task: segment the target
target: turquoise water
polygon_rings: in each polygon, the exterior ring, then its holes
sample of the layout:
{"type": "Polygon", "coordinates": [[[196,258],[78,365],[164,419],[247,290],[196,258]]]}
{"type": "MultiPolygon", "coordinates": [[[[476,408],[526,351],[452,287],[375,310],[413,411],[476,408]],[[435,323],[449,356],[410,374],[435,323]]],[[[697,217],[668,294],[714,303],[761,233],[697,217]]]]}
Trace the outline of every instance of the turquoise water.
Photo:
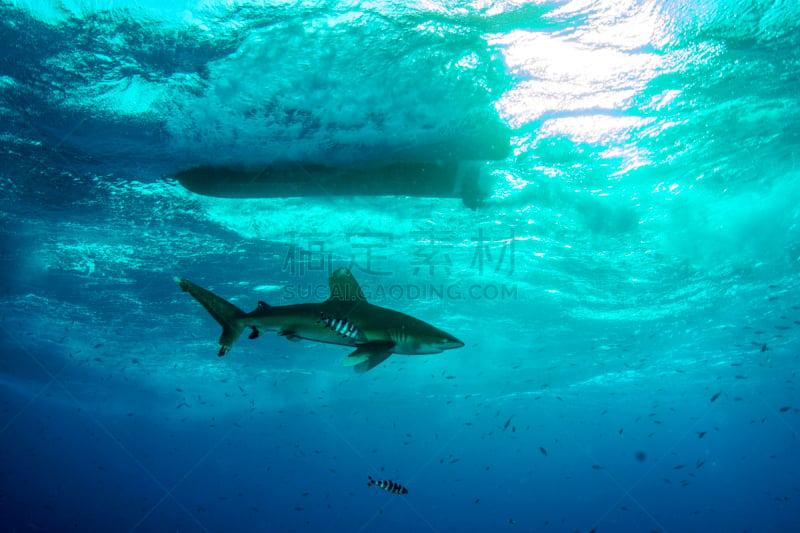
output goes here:
{"type": "Polygon", "coordinates": [[[5,531],[576,531],[586,532],[794,531],[800,521],[800,398],[797,390],[800,271],[800,4],[778,1],[574,1],[556,2],[298,2],[7,2],[0,3],[0,137],[0,338],[0,514],[5,531]],[[238,343],[225,358],[216,358],[219,327],[172,279],[183,276],[250,311],[261,300],[277,306],[327,299],[328,274],[348,266],[372,303],[418,317],[460,338],[466,346],[434,355],[395,355],[366,374],[340,365],[351,349],[307,341],[289,342],[269,332],[238,343]],[[210,197],[185,189],[174,175],[199,166],[288,170],[253,198],[210,197]],[[430,169],[382,195],[361,196],[330,186],[298,195],[291,183],[351,176],[388,189],[387,164],[430,169]],[[424,183],[450,180],[453,168],[475,177],[473,189],[414,195],[424,183]],[[398,496],[366,485],[369,477],[401,483],[409,492],[398,496]]]}

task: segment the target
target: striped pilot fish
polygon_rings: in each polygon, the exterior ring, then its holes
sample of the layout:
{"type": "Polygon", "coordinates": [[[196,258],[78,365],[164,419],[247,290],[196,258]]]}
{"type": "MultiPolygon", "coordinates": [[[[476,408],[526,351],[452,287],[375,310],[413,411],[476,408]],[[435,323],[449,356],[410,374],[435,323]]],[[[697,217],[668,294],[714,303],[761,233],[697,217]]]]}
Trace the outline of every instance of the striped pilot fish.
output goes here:
{"type": "Polygon", "coordinates": [[[359,329],[346,319],[338,319],[327,316],[320,312],[320,322],[322,322],[326,328],[330,328],[345,337],[352,339],[356,342],[366,340],[363,334],[359,329]]]}
{"type": "Polygon", "coordinates": [[[403,486],[397,483],[390,480],[382,480],[378,481],[374,480],[370,475],[369,478],[368,486],[372,486],[374,485],[388,492],[395,494],[407,494],[408,490],[403,486]]]}

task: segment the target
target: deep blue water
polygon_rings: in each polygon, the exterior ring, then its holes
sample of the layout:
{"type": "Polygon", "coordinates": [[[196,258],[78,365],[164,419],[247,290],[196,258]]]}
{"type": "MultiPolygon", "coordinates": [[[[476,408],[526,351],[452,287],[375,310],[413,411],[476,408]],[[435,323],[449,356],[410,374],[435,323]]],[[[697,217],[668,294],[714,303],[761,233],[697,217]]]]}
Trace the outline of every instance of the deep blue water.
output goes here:
{"type": "Polygon", "coordinates": [[[282,531],[791,532],[800,522],[800,397],[797,387],[800,340],[800,3],[782,1],[572,1],[553,2],[172,2],[0,2],[0,347],[0,529],[7,531],[282,531]],[[349,266],[372,303],[414,315],[463,339],[465,347],[434,355],[395,355],[366,374],[340,365],[349,348],[306,341],[290,342],[267,331],[255,340],[241,339],[225,358],[217,358],[218,324],[172,280],[184,276],[250,311],[260,299],[276,306],[325,300],[329,272],[349,266]],[[280,182],[268,199],[218,198],[191,193],[171,177],[184,169],[205,165],[257,169],[296,165],[298,180],[314,165],[350,170],[397,164],[464,165],[477,171],[482,197],[326,194],[283,197],[280,182]],[[401,497],[367,485],[367,476],[399,482],[410,491],[401,497]],[[485,161],[483,149],[506,135],[509,153],[485,161]]]}

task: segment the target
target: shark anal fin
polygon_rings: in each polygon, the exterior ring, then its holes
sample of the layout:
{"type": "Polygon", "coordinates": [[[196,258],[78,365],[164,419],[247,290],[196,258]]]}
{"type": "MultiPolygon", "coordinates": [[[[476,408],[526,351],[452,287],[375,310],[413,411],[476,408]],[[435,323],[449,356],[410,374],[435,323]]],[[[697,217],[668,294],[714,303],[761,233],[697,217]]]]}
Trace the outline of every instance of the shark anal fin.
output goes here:
{"type": "Polygon", "coordinates": [[[252,331],[248,338],[252,340],[258,338],[260,334],[259,330],[255,327],[251,327],[252,331]]]}
{"type": "Polygon", "coordinates": [[[343,365],[348,366],[354,366],[355,373],[362,373],[370,370],[384,361],[392,354],[392,349],[397,345],[393,342],[389,341],[374,341],[368,343],[362,344],[343,361],[343,365]]]}

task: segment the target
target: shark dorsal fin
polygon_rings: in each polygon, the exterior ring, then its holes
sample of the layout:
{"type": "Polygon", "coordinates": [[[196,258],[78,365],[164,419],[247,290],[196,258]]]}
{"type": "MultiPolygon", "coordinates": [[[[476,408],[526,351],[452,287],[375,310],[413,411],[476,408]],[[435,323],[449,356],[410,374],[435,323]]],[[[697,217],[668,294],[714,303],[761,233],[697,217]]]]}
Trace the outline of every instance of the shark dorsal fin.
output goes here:
{"type": "Polygon", "coordinates": [[[347,268],[339,268],[329,277],[329,286],[330,292],[329,301],[333,301],[345,303],[357,303],[366,302],[365,296],[358,283],[347,268]]]}

